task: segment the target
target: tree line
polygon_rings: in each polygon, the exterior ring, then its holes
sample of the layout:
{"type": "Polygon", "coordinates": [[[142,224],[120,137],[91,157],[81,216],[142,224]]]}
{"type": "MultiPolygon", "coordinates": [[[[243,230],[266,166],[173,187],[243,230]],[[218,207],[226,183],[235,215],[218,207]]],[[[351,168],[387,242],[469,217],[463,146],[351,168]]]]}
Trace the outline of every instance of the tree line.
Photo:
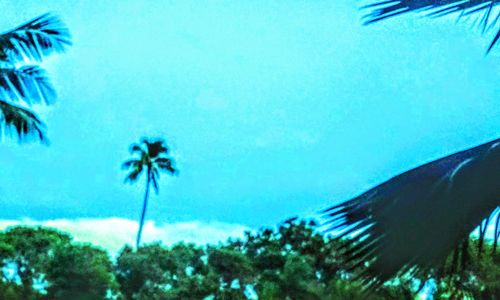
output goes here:
{"type": "Polygon", "coordinates": [[[231,238],[216,245],[198,245],[182,242],[172,245],[163,245],[159,242],[146,244],[137,248],[125,244],[118,253],[112,254],[94,244],[75,242],[69,234],[51,228],[18,226],[8,228],[0,233],[0,255],[2,267],[0,286],[0,299],[18,299],[35,300],[58,299],[260,299],[268,300],[289,299],[311,300],[320,299],[414,299],[425,293],[436,299],[500,299],[500,293],[500,250],[492,251],[492,244],[487,241],[480,257],[477,250],[477,240],[470,239],[470,253],[479,257],[460,267],[451,255],[446,265],[422,276],[407,276],[403,274],[386,283],[377,290],[365,290],[357,275],[367,266],[349,270],[339,255],[345,242],[323,234],[315,221],[290,219],[273,228],[263,228],[254,232],[246,232],[242,238],[231,238]]]}

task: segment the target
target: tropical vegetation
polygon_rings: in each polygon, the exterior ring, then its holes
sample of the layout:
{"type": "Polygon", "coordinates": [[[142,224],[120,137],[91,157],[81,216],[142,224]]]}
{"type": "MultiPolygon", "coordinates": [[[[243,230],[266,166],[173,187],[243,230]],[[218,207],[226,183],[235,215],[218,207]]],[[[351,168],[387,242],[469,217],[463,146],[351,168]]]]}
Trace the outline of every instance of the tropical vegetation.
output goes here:
{"type": "MultiPolygon", "coordinates": [[[[74,241],[69,234],[49,228],[39,227],[10,227],[0,233],[0,254],[3,271],[0,275],[0,299],[196,299],[287,299],[291,300],[326,299],[375,299],[415,299],[426,295],[435,299],[499,299],[500,295],[500,250],[492,251],[491,240],[482,245],[486,251],[465,268],[450,275],[437,272],[420,277],[398,277],[374,291],[363,290],[358,276],[364,267],[352,271],[344,265],[338,254],[344,243],[321,234],[317,222],[293,219],[281,223],[275,228],[263,228],[254,232],[245,232],[243,237],[229,239],[216,245],[195,245],[181,242],[173,245],[164,245],[159,242],[146,244],[137,249],[125,244],[118,253],[110,253],[97,246],[74,241]]],[[[470,239],[471,255],[477,255],[476,247],[477,239],[470,239]]],[[[454,258],[449,257],[450,265],[454,258]]]]}

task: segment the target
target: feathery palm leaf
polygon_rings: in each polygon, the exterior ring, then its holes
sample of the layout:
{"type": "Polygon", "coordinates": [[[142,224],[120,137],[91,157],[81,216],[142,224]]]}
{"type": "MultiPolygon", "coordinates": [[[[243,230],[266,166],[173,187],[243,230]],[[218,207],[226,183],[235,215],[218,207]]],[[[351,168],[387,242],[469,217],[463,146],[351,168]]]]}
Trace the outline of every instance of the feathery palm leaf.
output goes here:
{"type": "Polygon", "coordinates": [[[44,127],[43,123],[41,122],[35,114],[28,110],[18,106],[10,104],[6,102],[0,100],[0,127],[2,133],[9,133],[13,128],[17,134],[19,139],[26,140],[32,137],[36,138],[43,141],[44,137],[43,133],[44,127]]]}
{"type": "Polygon", "coordinates": [[[132,153],[136,152],[140,154],[141,154],[146,151],[141,147],[141,146],[137,144],[133,144],[130,148],[130,152],[132,153]]]}
{"type": "Polygon", "coordinates": [[[67,46],[71,45],[71,38],[68,30],[59,18],[51,14],[45,14],[12,30],[0,35],[0,60],[13,62],[22,61],[26,58],[30,60],[40,61],[45,57],[55,52],[64,52],[67,46]]]}
{"type": "Polygon", "coordinates": [[[366,23],[373,23],[391,17],[411,12],[419,12],[426,11],[430,16],[437,17],[459,12],[461,16],[466,16],[477,15],[481,27],[483,31],[497,27],[498,31],[487,50],[490,51],[498,41],[500,37],[500,28],[496,25],[500,24],[500,11],[497,6],[500,2],[496,0],[387,0],[383,1],[377,1],[364,7],[373,10],[365,16],[367,20],[366,23]]]}
{"type": "Polygon", "coordinates": [[[177,172],[173,166],[173,163],[171,159],[162,157],[160,157],[154,160],[154,161],[158,167],[159,168],[172,174],[174,174],[177,172]]]}
{"type": "Polygon", "coordinates": [[[43,102],[50,104],[55,98],[55,91],[46,75],[45,71],[37,66],[25,66],[18,68],[0,68],[0,87],[1,95],[6,99],[13,101],[23,100],[28,104],[43,102]]]}
{"type": "Polygon", "coordinates": [[[12,30],[0,35],[0,120],[3,134],[12,131],[16,132],[19,141],[24,141],[29,137],[35,137],[41,140],[45,139],[42,123],[36,115],[26,108],[14,103],[22,101],[29,106],[35,103],[51,104],[55,98],[55,92],[44,70],[34,65],[24,65],[27,60],[38,61],[51,53],[64,51],[66,47],[71,44],[69,32],[63,23],[56,17],[50,14],[45,14],[12,30]]]}
{"type": "Polygon", "coordinates": [[[140,161],[134,160],[129,166],[125,166],[125,164],[124,163],[124,168],[130,168],[130,173],[126,176],[125,181],[127,182],[131,182],[131,183],[135,182],[142,172],[143,170],[143,165],[140,161]]]}
{"type": "MultiPolygon", "coordinates": [[[[500,139],[436,160],[401,174],[375,187],[355,198],[325,210],[329,226],[327,230],[340,231],[338,238],[348,237],[344,247],[341,251],[346,263],[353,268],[369,265],[361,275],[367,285],[376,286],[396,275],[409,271],[415,272],[428,270],[440,264],[460,243],[468,238],[469,234],[500,207],[500,139]]],[[[495,235],[499,235],[497,226],[495,235]]]]}
{"type": "Polygon", "coordinates": [[[122,169],[127,169],[131,167],[133,164],[134,166],[139,163],[140,163],[140,161],[136,159],[132,159],[127,161],[122,164],[122,169]]]}

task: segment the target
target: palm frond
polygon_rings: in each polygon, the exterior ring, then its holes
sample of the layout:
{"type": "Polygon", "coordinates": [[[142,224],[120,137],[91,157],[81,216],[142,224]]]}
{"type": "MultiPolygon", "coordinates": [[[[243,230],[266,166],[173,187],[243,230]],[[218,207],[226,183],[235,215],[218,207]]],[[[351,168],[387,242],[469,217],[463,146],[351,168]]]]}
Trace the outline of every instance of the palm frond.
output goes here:
{"type": "Polygon", "coordinates": [[[174,168],[173,163],[173,161],[169,158],[161,157],[154,159],[154,163],[156,163],[161,170],[166,171],[172,174],[176,174],[178,171],[174,168]]]}
{"type": "Polygon", "coordinates": [[[135,165],[134,166],[134,167],[130,173],[126,176],[125,181],[125,182],[129,182],[132,183],[136,181],[142,172],[143,170],[143,165],[139,163],[135,165]]]}
{"type": "MultiPolygon", "coordinates": [[[[487,52],[490,52],[492,49],[496,44],[500,38],[500,30],[499,30],[490,44],[490,45],[487,50],[487,52]]],[[[499,15],[500,17],[500,12],[499,15]]]]}
{"type": "Polygon", "coordinates": [[[427,12],[429,16],[436,17],[457,13],[461,16],[469,16],[474,15],[478,16],[479,23],[483,31],[497,27],[498,31],[490,45],[488,51],[492,49],[500,37],[500,28],[498,28],[500,13],[496,6],[500,3],[496,0],[386,0],[384,1],[377,1],[363,7],[372,10],[365,17],[367,23],[373,23],[384,19],[411,12],[427,12]]]}
{"type": "Polygon", "coordinates": [[[136,153],[137,153],[141,155],[146,151],[139,145],[134,143],[134,144],[131,145],[129,150],[131,154],[136,153]]]}
{"type": "Polygon", "coordinates": [[[33,138],[43,141],[45,140],[44,133],[44,126],[43,124],[34,113],[24,108],[0,100],[0,124],[1,132],[9,134],[14,130],[17,135],[19,141],[27,141],[33,138]]]}
{"type": "Polygon", "coordinates": [[[159,190],[158,182],[157,181],[159,177],[159,174],[157,169],[153,169],[152,172],[151,177],[151,181],[156,194],[158,194],[159,190]]]}
{"type": "Polygon", "coordinates": [[[65,24],[57,17],[51,14],[45,14],[9,31],[0,35],[0,60],[7,60],[11,62],[22,61],[26,58],[30,60],[40,61],[45,57],[55,52],[64,52],[67,46],[71,45],[71,36],[65,24]]]}
{"type": "Polygon", "coordinates": [[[48,104],[52,103],[55,98],[55,91],[46,75],[45,71],[37,66],[25,66],[18,68],[0,68],[0,95],[12,101],[22,100],[29,104],[42,102],[42,101],[48,104]]]}
{"type": "Polygon", "coordinates": [[[401,174],[375,187],[355,198],[332,207],[324,211],[327,221],[329,231],[334,231],[339,239],[345,240],[341,253],[347,265],[354,269],[362,266],[369,265],[360,275],[367,285],[376,286],[401,273],[424,271],[440,266],[444,259],[466,239],[470,233],[500,205],[500,143],[499,139],[426,164],[401,174]]]}
{"type": "Polygon", "coordinates": [[[127,161],[122,164],[122,169],[127,169],[131,167],[132,166],[136,167],[139,163],[140,165],[140,160],[134,159],[132,159],[127,161]]]}

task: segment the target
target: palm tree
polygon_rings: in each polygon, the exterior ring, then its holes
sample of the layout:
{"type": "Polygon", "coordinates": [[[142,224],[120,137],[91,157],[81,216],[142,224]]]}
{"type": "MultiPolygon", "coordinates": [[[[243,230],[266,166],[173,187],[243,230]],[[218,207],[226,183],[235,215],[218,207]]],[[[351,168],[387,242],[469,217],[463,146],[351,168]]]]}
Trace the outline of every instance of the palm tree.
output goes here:
{"type": "Polygon", "coordinates": [[[160,175],[160,171],[173,175],[178,174],[178,170],[174,168],[174,162],[172,158],[168,156],[169,150],[163,140],[159,139],[151,139],[143,138],[139,144],[131,144],[130,151],[135,157],[123,163],[122,167],[130,171],[126,177],[125,182],[135,183],[143,172],[146,174],[146,184],[142,212],[137,236],[136,245],[137,249],[139,247],[142,233],[149,194],[151,184],[157,194],[159,190],[158,182],[160,175]]]}
{"type": "MultiPolygon", "coordinates": [[[[354,198],[325,210],[327,230],[335,232],[338,239],[347,240],[340,250],[345,262],[352,268],[365,267],[360,275],[363,282],[370,287],[377,287],[393,277],[404,273],[415,274],[428,274],[429,270],[442,268],[446,258],[453,254],[453,264],[464,267],[469,259],[468,242],[470,233],[479,227],[479,254],[481,251],[488,224],[495,219],[493,234],[493,253],[497,252],[497,244],[500,237],[500,138],[428,163],[398,175],[354,198]]],[[[496,6],[500,2],[481,0],[473,1],[451,0],[389,0],[376,2],[365,7],[372,10],[367,16],[367,23],[371,23],[404,13],[426,11],[432,16],[441,16],[457,12],[466,15],[482,14],[480,20],[483,31],[493,28],[500,21],[500,12],[496,6]]],[[[500,29],[488,48],[488,52],[493,48],[500,38],[500,29]]]]}
{"type": "Polygon", "coordinates": [[[71,43],[68,29],[55,15],[45,14],[10,31],[0,34],[0,133],[9,134],[14,131],[17,135],[19,141],[25,141],[32,137],[43,141],[45,137],[43,124],[36,114],[27,108],[33,104],[43,103],[51,104],[55,98],[55,92],[44,70],[37,65],[47,56],[56,52],[64,52],[71,43]]]}
{"type": "Polygon", "coordinates": [[[439,17],[459,13],[459,17],[476,16],[478,21],[477,23],[481,28],[483,33],[496,27],[498,31],[494,37],[487,50],[488,52],[493,48],[500,38],[500,28],[496,25],[500,24],[500,12],[497,7],[500,3],[498,0],[387,0],[381,1],[379,0],[364,7],[372,11],[365,16],[367,24],[377,22],[384,19],[411,12],[427,12],[430,17],[439,17]]]}

